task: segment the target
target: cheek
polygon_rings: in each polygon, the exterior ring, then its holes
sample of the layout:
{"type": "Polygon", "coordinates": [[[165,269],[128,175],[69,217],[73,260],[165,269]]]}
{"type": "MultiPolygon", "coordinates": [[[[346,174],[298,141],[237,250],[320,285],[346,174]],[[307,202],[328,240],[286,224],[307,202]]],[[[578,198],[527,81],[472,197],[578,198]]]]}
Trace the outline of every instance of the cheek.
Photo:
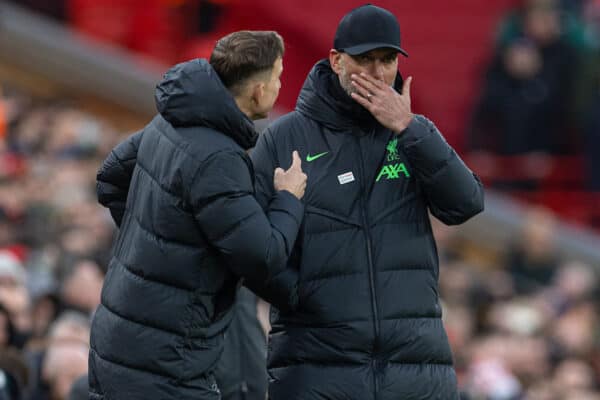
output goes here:
{"type": "Polygon", "coordinates": [[[367,73],[369,72],[367,67],[363,67],[359,65],[355,64],[354,65],[350,65],[346,70],[348,78],[350,78],[352,74],[354,74],[358,75],[361,73],[367,73]]]}
{"type": "Polygon", "coordinates": [[[359,64],[352,62],[345,62],[340,64],[340,74],[342,78],[343,79],[347,81],[351,81],[351,75],[354,74],[359,74],[362,72],[367,72],[366,68],[361,67],[359,64]]]}
{"type": "Polygon", "coordinates": [[[391,68],[385,72],[384,77],[386,84],[390,85],[388,86],[393,86],[396,76],[397,72],[396,68],[391,68]]]}
{"type": "Polygon", "coordinates": [[[342,68],[339,75],[342,84],[350,85],[350,83],[352,80],[351,75],[356,73],[358,72],[354,71],[350,68],[342,68]]]}

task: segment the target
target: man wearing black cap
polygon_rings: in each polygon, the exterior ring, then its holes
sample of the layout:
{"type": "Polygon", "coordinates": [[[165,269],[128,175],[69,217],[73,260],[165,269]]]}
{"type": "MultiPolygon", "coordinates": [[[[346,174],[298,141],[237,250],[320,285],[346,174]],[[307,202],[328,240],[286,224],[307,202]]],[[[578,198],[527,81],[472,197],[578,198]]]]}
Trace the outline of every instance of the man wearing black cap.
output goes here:
{"type": "Polygon", "coordinates": [[[269,347],[270,400],[314,399],[365,400],[458,399],[450,347],[443,327],[438,296],[438,258],[429,218],[429,212],[446,224],[460,224],[483,210],[483,190],[480,182],[445,141],[432,122],[422,116],[412,114],[410,104],[410,77],[404,83],[398,71],[398,53],[407,55],[400,45],[400,30],[394,14],[368,4],[351,11],[340,22],[328,60],[319,61],[310,73],[300,94],[295,111],[277,120],[261,137],[252,155],[255,166],[259,201],[266,205],[273,194],[271,182],[274,167],[291,165],[290,149],[299,149],[308,181],[305,197],[305,218],[289,262],[299,272],[262,289],[267,293],[297,292],[298,298],[293,307],[272,310],[272,326],[269,347]]]}

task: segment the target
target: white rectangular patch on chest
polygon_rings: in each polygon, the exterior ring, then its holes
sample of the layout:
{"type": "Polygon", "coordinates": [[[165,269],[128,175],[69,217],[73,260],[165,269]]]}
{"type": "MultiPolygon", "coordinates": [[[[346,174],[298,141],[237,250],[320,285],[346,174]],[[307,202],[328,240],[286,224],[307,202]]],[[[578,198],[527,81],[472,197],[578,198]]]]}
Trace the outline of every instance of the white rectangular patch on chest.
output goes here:
{"type": "Polygon", "coordinates": [[[355,181],[355,179],[353,174],[351,171],[337,176],[338,180],[341,185],[355,181]]]}

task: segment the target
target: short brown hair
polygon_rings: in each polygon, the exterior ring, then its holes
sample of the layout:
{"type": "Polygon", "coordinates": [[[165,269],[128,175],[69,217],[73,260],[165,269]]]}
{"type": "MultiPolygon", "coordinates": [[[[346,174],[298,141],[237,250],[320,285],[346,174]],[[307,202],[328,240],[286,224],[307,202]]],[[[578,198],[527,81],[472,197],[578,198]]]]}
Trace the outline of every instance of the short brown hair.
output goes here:
{"type": "Polygon", "coordinates": [[[210,63],[217,73],[226,87],[235,94],[245,81],[258,73],[270,71],[278,57],[283,57],[284,51],[284,43],[282,38],[276,31],[251,31],[245,30],[231,33],[217,41],[210,58],[210,63]]]}

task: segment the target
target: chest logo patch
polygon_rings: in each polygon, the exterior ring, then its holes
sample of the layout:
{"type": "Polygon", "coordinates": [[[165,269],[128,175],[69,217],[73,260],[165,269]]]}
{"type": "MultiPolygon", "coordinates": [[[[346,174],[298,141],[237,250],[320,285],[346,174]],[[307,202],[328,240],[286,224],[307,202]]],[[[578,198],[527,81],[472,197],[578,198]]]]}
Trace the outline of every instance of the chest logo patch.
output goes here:
{"type": "Polygon", "coordinates": [[[327,152],[323,152],[318,154],[313,155],[307,154],[306,159],[307,162],[311,162],[329,153],[327,152]]]}
{"type": "Polygon", "coordinates": [[[399,159],[399,157],[397,147],[398,139],[396,138],[390,141],[389,141],[386,147],[387,153],[388,151],[387,158],[386,156],[388,162],[391,162],[399,159]]]}
{"type": "Polygon", "coordinates": [[[386,158],[387,164],[382,167],[375,181],[378,182],[383,178],[386,180],[395,179],[399,179],[402,173],[404,177],[409,178],[410,174],[406,166],[403,162],[397,162],[400,158],[397,148],[398,140],[399,139],[395,138],[389,141],[386,147],[387,153],[386,158]]]}
{"type": "Polygon", "coordinates": [[[353,173],[350,171],[337,176],[338,180],[341,185],[355,181],[355,179],[353,173]]]}

